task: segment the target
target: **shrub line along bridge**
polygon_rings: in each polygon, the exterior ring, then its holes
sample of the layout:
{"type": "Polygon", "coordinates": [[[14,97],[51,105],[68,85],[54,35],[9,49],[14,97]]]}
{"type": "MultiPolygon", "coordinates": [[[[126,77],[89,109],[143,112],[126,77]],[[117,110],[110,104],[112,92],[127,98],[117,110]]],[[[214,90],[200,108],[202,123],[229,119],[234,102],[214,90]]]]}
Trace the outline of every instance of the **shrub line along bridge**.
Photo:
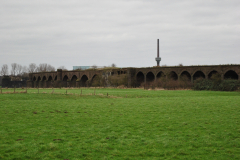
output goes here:
{"type": "Polygon", "coordinates": [[[55,72],[49,72],[29,73],[29,80],[27,83],[27,87],[38,87],[42,88],[53,87],[71,87],[90,86],[92,81],[97,77],[101,77],[107,79],[108,76],[119,75],[124,74],[127,76],[128,86],[129,87],[137,86],[143,83],[145,84],[154,82],[161,78],[166,78],[166,80],[180,80],[188,81],[193,83],[196,79],[200,78],[207,79],[211,79],[213,74],[219,74],[222,80],[225,79],[231,79],[240,80],[240,65],[210,65],[206,66],[186,66],[164,67],[135,68],[110,69],[94,70],[82,70],[64,71],[59,69],[55,72]]]}

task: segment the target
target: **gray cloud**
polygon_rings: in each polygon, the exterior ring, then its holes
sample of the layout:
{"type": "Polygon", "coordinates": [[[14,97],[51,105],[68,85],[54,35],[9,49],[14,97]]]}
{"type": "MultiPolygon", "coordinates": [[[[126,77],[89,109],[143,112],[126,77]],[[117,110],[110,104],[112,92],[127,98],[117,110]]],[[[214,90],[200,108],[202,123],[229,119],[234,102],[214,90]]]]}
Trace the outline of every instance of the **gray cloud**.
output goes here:
{"type": "Polygon", "coordinates": [[[82,1],[72,0],[66,1],[58,0],[38,0],[34,1],[26,0],[9,0],[7,1],[1,0],[0,13],[0,56],[1,54],[0,64],[10,64],[14,62],[24,65],[31,63],[48,63],[57,67],[63,65],[70,69],[75,65],[91,65],[95,64],[100,66],[109,65],[114,62],[119,66],[125,67],[129,66],[144,67],[154,66],[156,64],[154,60],[156,53],[156,40],[160,38],[160,54],[162,58],[161,64],[174,65],[181,63],[185,65],[220,64],[239,64],[240,56],[239,52],[240,46],[240,24],[239,20],[240,14],[239,10],[240,4],[239,0],[230,0],[232,1],[220,0],[202,1],[190,0],[176,1],[178,0],[163,1],[151,0],[147,1],[143,0],[108,0],[98,1],[94,0],[82,1]]]}

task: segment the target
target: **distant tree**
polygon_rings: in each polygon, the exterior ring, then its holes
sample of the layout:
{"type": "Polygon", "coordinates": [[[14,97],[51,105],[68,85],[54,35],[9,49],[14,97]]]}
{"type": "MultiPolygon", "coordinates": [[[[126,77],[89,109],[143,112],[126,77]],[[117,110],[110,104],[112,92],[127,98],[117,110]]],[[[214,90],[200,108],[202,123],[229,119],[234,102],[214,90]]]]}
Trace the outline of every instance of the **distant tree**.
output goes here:
{"type": "Polygon", "coordinates": [[[65,66],[61,66],[56,69],[61,69],[65,71],[67,71],[67,70],[65,66]]]}
{"type": "Polygon", "coordinates": [[[29,73],[33,73],[37,71],[37,65],[35,63],[31,63],[30,65],[29,63],[28,71],[29,73]]]}
{"type": "Polygon", "coordinates": [[[47,70],[47,64],[45,63],[41,63],[43,64],[39,64],[39,66],[37,68],[37,72],[46,72],[47,70]]]}
{"type": "Polygon", "coordinates": [[[51,66],[53,65],[48,64],[47,67],[47,72],[55,71],[56,70],[55,67],[51,66]]]}
{"type": "Polygon", "coordinates": [[[97,69],[97,66],[95,65],[92,66],[93,69],[97,69]]]}
{"type": "Polygon", "coordinates": [[[43,64],[39,64],[38,68],[37,66],[37,71],[40,72],[48,72],[55,71],[55,67],[52,66],[46,63],[41,63],[43,64]]]}
{"type": "Polygon", "coordinates": [[[27,71],[29,71],[27,66],[23,66],[22,69],[22,73],[30,73],[27,71]]]}
{"type": "Polygon", "coordinates": [[[181,63],[177,66],[183,66],[183,64],[181,63]]]}
{"type": "Polygon", "coordinates": [[[17,63],[16,70],[16,75],[21,75],[23,70],[23,69],[22,65],[18,64],[17,63]]]}
{"type": "Polygon", "coordinates": [[[23,66],[22,69],[22,70],[21,74],[22,78],[27,78],[29,74],[28,69],[28,67],[27,66],[23,66]]]}
{"type": "Polygon", "coordinates": [[[6,76],[4,75],[8,75],[8,65],[6,64],[4,64],[1,69],[0,74],[6,76]]]}
{"type": "Polygon", "coordinates": [[[17,63],[12,63],[11,66],[11,75],[15,76],[17,71],[17,63]]]}
{"type": "Polygon", "coordinates": [[[116,67],[116,64],[113,63],[111,66],[112,67],[116,67]]]}

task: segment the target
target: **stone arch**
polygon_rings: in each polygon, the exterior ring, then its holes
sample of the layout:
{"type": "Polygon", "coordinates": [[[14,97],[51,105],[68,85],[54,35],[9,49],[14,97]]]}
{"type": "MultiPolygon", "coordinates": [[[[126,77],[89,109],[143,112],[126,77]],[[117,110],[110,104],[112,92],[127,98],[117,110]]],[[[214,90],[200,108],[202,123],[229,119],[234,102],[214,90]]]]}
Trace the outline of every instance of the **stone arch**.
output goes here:
{"type": "Polygon", "coordinates": [[[46,81],[47,80],[46,76],[43,76],[42,81],[46,81]]]}
{"type": "Polygon", "coordinates": [[[63,81],[67,81],[68,80],[68,76],[66,74],[63,78],[63,81]]]}
{"type": "Polygon", "coordinates": [[[201,71],[196,71],[193,75],[193,80],[200,79],[201,78],[205,79],[205,74],[201,71]]]}
{"type": "Polygon", "coordinates": [[[39,75],[37,81],[41,81],[41,77],[39,75]]]}
{"type": "Polygon", "coordinates": [[[166,76],[161,70],[160,72],[158,72],[156,77],[157,79],[162,78],[166,76]]]}
{"type": "Polygon", "coordinates": [[[175,73],[177,72],[171,71],[169,74],[168,78],[172,80],[178,80],[178,75],[175,73]]]}
{"type": "Polygon", "coordinates": [[[155,78],[155,76],[151,71],[147,73],[146,76],[146,81],[149,82],[153,82],[155,78]]]}
{"type": "Polygon", "coordinates": [[[77,76],[75,75],[73,75],[71,79],[71,81],[76,81],[77,80],[77,76]]]}
{"type": "Polygon", "coordinates": [[[98,79],[99,77],[99,75],[95,74],[94,75],[91,80],[92,82],[94,79],[98,79]]]}
{"type": "Polygon", "coordinates": [[[57,76],[55,76],[54,80],[56,81],[57,80],[57,76]]]}
{"type": "Polygon", "coordinates": [[[81,82],[82,86],[87,86],[88,77],[84,74],[81,78],[81,82]]]}
{"type": "Polygon", "coordinates": [[[101,85],[100,80],[100,79],[99,75],[95,74],[92,78],[91,81],[91,85],[95,87],[98,86],[100,86],[101,85]]]}
{"type": "Polygon", "coordinates": [[[52,81],[53,80],[52,76],[49,76],[48,79],[48,81],[52,81]]]}
{"type": "Polygon", "coordinates": [[[139,71],[136,76],[136,78],[138,85],[139,85],[144,82],[144,76],[143,72],[139,71]]]}
{"type": "Polygon", "coordinates": [[[189,72],[187,71],[183,71],[180,75],[180,79],[183,81],[191,81],[191,76],[189,72]]]}
{"type": "Polygon", "coordinates": [[[34,75],[33,80],[34,81],[36,81],[36,77],[34,75]]]}
{"type": "Polygon", "coordinates": [[[217,75],[220,79],[221,77],[221,75],[215,70],[211,70],[213,71],[210,71],[208,75],[208,79],[212,79],[213,77],[213,76],[217,75]]]}
{"type": "Polygon", "coordinates": [[[224,75],[224,79],[229,79],[238,80],[238,75],[235,71],[231,70],[228,70],[224,75]]]}

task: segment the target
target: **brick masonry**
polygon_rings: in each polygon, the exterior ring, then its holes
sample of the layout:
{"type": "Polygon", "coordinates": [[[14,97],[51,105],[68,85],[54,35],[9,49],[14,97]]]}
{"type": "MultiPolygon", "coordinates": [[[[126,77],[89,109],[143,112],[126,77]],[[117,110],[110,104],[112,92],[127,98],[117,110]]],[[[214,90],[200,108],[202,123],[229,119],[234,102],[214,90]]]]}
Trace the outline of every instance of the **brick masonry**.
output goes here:
{"type": "Polygon", "coordinates": [[[228,79],[228,78],[240,80],[240,65],[210,65],[208,66],[178,66],[160,67],[138,68],[132,68],[110,69],[104,69],[100,70],[94,69],[90,70],[70,71],[64,71],[60,69],[55,72],[47,72],[33,73],[29,74],[29,81],[27,81],[27,86],[36,88],[37,87],[43,88],[54,87],[73,87],[88,86],[92,80],[94,76],[98,76],[102,77],[106,75],[127,74],[128,82],[128,87],[133,87],[135,82],[144,83],[157,80],[159,78],[163,77],[167,79],[171,79],[178,80],[184,75],[190,79],[188,80],[192,82],[196,79],[200,77],[202,78],[209,79],[214,72],[220,74],[222,79],[228,79]]]}

